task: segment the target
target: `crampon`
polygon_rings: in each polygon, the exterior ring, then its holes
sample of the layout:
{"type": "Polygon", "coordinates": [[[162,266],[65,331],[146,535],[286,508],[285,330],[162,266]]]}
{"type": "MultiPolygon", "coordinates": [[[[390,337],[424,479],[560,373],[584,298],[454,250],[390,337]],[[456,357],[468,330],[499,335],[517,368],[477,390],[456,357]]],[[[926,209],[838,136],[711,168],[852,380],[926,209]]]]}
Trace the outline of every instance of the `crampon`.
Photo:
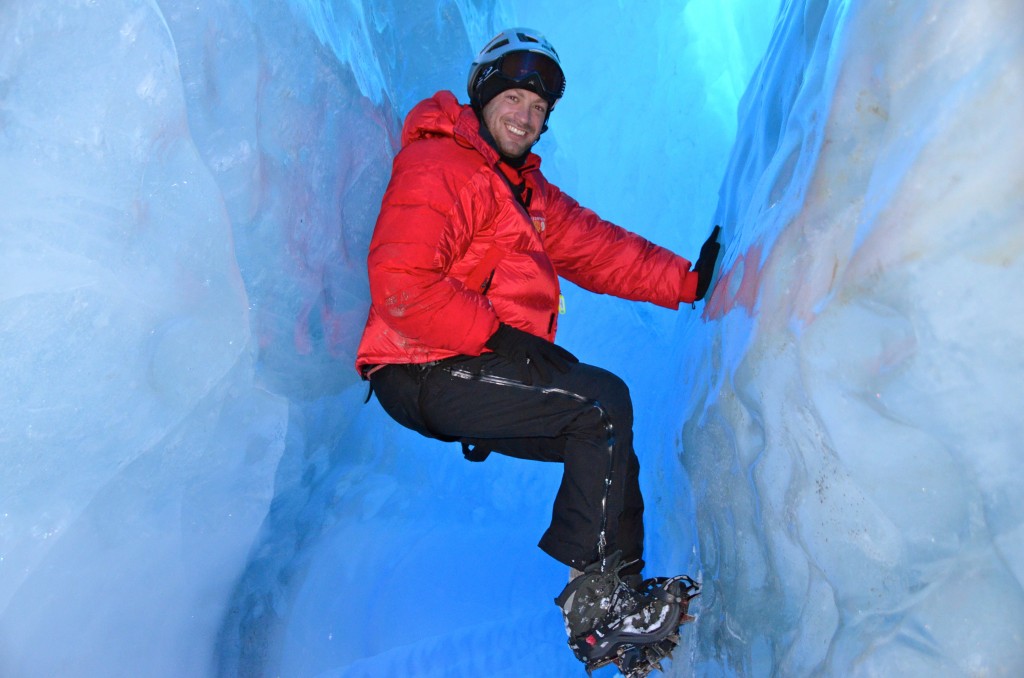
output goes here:
{"type": "Polygon", "coordinates": [[[696,619],[687,613],[690,600],[700,594],[700,586],[687,575],[669,578],[646,579],[636,591],[642,595],[667,603],[658,613],[672,616],[677,621],[658,625],[658,630],[653,633],[637,631],[634,626],[636,614],[613,620],[594,629],[590,633],[570,639],[569,643],[577,657],[585,664],[588,674],[613,663],[625,678],[644,678],[655,670],[662,670],[661,661],[670,658],[680,639],[679,627],[696,619]]]}

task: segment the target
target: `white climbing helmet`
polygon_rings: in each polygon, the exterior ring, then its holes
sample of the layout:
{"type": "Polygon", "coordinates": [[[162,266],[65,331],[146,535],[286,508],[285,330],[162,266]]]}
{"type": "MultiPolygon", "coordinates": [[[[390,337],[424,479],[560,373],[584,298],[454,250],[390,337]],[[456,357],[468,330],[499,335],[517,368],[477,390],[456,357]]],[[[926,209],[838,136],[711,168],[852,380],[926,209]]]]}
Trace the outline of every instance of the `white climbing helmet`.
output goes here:
{"type": "Polygon", "coordinates": [[[564,93],[565,79],[557,53],[548,40],[540,32],[526,28],[511,28],[503,31],[489,42],[477,55],[470,68],[467,89],[472,105],[480,111],[494,96],[507,89],[521,88],[530,90],[547,100],[550,110],[564,93]]]}

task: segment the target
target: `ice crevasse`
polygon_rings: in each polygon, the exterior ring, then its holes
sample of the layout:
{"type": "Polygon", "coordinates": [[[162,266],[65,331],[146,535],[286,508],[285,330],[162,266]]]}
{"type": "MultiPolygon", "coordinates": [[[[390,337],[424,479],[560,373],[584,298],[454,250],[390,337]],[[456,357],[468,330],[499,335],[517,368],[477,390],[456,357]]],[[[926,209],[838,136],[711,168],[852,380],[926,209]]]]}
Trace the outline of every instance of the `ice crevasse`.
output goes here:
{"type": "Polygon", "coordinates": [[[647,508],[649,568],[690,572],[705,586],[667,675],[1010,676],[1024,675],[1024,357],[1024,230],[1024,8],[1018,0],[839,1],[594,3],[584,11],[542,3],[312,1],[22,0],[0,4],[0,676],[580,676],[552,601],[566,573],[535,548],[558,480],[557,469],[500,459],[468,466],[455,449],[400,430],[371,402],[350,365],[368,305],[365,254],[405,111],[439,88],[462,92],[472,51],[505,25],[537,25],[559,46],[569,84],[540,147],[548,177],[602,214],[691,258],[714,222],[723,227],[719,276],[707,303],[677,313],[601,298],[569,287],[560,341],[583,358],[621,373],[632,386],[647,508]],[[608,96],[608,82],[629,82],[632,97],[608,96]]]}

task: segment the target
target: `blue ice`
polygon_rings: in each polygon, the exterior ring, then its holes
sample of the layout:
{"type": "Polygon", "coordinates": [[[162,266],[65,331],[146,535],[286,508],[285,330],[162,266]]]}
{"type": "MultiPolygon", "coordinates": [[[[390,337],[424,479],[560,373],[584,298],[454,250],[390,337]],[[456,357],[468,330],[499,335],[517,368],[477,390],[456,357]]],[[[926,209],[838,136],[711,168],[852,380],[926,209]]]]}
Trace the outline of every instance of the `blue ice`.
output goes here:
{"type": "Polygon", "coordinates": [[[1018,1],[848,0],[622,2],[287,0],[19,0],[0,9],[0,677],[272,676],[328,678],[581,676],[553,602],[568,573],[536,548],[559,479],[557,467],[496,458],[470,466],[456,449],[400,429],[366,395],[351,365],[368,304],[364,259],[404,113],[439,88],[463,94],[473,51],[505,25],[534,25],[552,39],[563,59],[569,85],[538,148],[549,179],[604,216],[692,258],[715,222],[724,226],[720,275],[708,302],[674,312],[569,289],[559,341],[583,359],[619,372],[632,387],[647,506],[649,572],[693,574],[705,585],[667,676],[1024,676],[1024,300],[1024,174],[1024,11],[1018,1]]]}

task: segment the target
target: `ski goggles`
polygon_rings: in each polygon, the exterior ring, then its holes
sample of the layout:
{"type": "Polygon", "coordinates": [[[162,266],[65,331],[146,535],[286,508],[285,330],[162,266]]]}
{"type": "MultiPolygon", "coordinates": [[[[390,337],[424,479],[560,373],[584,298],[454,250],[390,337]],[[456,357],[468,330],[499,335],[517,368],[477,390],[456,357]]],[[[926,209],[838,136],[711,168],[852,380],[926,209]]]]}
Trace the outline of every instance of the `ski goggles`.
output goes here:
{"type": "Polygon", "coordinates": [[[498,73],[507,79],[518,84],[530,84],[532,90],[552,103],[563,95],[565,87],[565,79],[562,70],[556,62],[546,55],[535,52],[525,51],[515,51],[502,56],[495,65],[498,73]]]}

